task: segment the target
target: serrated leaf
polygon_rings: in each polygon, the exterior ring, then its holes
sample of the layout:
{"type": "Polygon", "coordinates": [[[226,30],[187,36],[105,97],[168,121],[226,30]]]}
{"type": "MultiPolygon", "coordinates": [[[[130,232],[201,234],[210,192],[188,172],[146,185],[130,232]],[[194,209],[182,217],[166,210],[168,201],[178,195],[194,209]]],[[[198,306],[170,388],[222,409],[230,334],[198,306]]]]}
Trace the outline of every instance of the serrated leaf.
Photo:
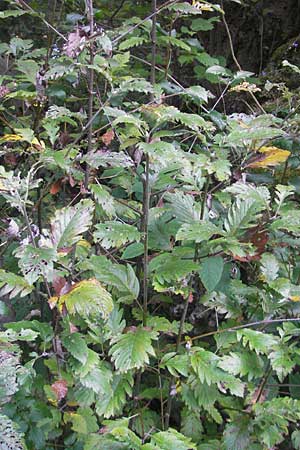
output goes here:
{"type": "Polygon", "coordinates": [[[94,205],[91,200],[83,200],[75,206],[67,207],[56,211],[55,215],[51,221],[51,228],[52,240],[57,249],[71,246],[80,240],[83,233],[88,229],[91,224],[93,216],[94,205]]]}
{"type": "Polygon", "coordinates": [[[267,354],[271,351],[272,347],[278,343],[278,339],[273,335],[245,328],[237,331],[237,339],[242,342],[242,343],[245,348],[248,344],[250,349],[255,351],[258,354],[267,354]]]}
{"type": "Polygon", "coordinates": [[[215,256],[204,259],[199,270],[200,278],[204,286],[208,292],[212,292],[221,279],[223,271],[224,266],[224,262],[222,257],[218,256],[215,256]]]}
{"type": "Polygon", "coordinates": [[[24,278],[13,273],[7,272],[4,270],[0,269],[0,295],[4,296],[5,295],[9,295],[9,298],[13,298],[17,296],[24,297],[32,292],[33,288],[24,278]]]}
{"type": "Polygon", "coordinates": [[[178,432],[175,429],[169,428],[168,431],[160,432],[154,434],[151,438],[151,444],[153,444],[160,450],[192,450],[192,449],[196,450],[196,446],[189,438],[178,432]]]}
{"type": "Polygon", "coordinates": [[[261,267],[260,269],[263,276],[263,280],[268,282],[272,282],[273,281],[278,277],[279,265],[279,264],[275,256],[271,254],[265,253],[262,256],[260,261],[261,267]]]}
{"type": "Polygon", "coordinates": [[[263,155],[259,160],[247,163],[247,167],[254,168],[264,168],[276,166],[283,163],[287,160],[291,153],[290,151],[284,150],[273,146],[271,147],[266,147],[264,146],[259,149],[259,153],[263,155]]]}
{"type": "Polygon", "coordinates": [[[57,254],[55,249],[49,248],[37,248],[31,245],[28,245],[24,248],[21,247],[17,250],[16,255],[19,259],[18,264],[23,274],[26,281],[32,286],[40,277],[43,277],[50,282],[53,281],[54,273],[54,263],[57,259],[57,254]]]}
{"type": "Polygon", "coordinates": [[[125,334],[117,336],[113,341],[114,343],[110,349],[109,353],[111,356],[117,370],[121,372],[126,372],[132,369],[138,369],[144,367],[145,364],[149,364],[149,356],[155,356],[155,352],[151,341],[157,339],[157,333],[153,331],[150,331],[144,328],[131,327],[133,328],[125,334]]]}
{"type": "Polygon", "coordinates": [[[76,313],[85,317],[96,317],[99,315],[106,319],[113,309],[113,302],[110,293],[104,289],[100,282],[95,279],[91,279],[87,280],[84,280],[77,283],[73,286],[70,291],[59,298],[59,303],[61,307],[64,304],[70,314],[74,314],[76,313]]]}
{"type": "Polygon", "coordinates": [[[251,423],[248,418],[242,417],[235,418],[235,422],[226,426],[224,434],[224,438],[225,450],[248,450],[250,445],[251,441],[250,431],[252,431],[251,423]]]}
{"type": "Polygon", "coordinates": [[[110,218],[115,216],[116,215],[115,206],[115,201],[112,195],[102,186],[98,184],[93,184],[89,187],[94,195],[97,202],[103,209],[104,213],[110,218]]]}
{"type": "Polygon", "coordinates": [[[218,234],[222,231],[212,223],[204,221],[201,221],[193,223],[186,223],[181,226],[176,235],[176,240],[189,240],[194,241],[197,243],[208,240],[215,234],[218,234]]]}
{"type": "Polygon", "coordinates": [[[131,373],[126,373],[124,374],[114,374],[111,384],[111,390],[103,393],[97,400],[96,405],[96,411],[98,415],[107,418],[121,414],[122,410],[126,403],[126,397],[131,396],[134,379],[131,373]]]}
{"type": "Polygon", "coordinates": [[[139,242],[141,235],[137,228],[132,225],[125,224],[120,222],[105,222],[104,224],[100,224],[96,225],[96,230],[94,234],[95,239],[100,241],[101,244],[104,248],[109,249],[115,247],[120,247],[128,243],[135,241],[139,242]]]}
{"type": "Polygon", "coordinates": [[[145,37],[133,36],[132,36],[122,42],[119,46],[119,50],[123,51],[134,47],[139,46],[145,43],[147,39],[145,37]]]}
{"type": "Polygon", "coordinates": [[[139,282],[131,265],[112,264],[107,258],[100,256],[93,256],[88,264],[89,269],[92,269],[97,279],[110,287],[112,286],[116,288],[118,292],[118,302],[130,303],[138,297],[140,289],[139,282]]]}
{"type": "Polygon", "coordinates": [[[64,346],[69,352],[72,356],[78,360],[83,364],[87,363],[88,352],[88,348],[86,343],[81,334],[77,333],[72,333],[63,337],[62,342],[64,346]]]}

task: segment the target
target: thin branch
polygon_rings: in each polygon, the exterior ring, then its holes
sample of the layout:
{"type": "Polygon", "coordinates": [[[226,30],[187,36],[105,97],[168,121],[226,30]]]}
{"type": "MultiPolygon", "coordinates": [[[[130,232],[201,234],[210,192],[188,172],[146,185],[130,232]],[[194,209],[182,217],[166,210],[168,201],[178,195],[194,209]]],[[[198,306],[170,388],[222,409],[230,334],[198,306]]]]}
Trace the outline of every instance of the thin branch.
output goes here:
{"type": "Polygon", "coordinates": [[[231,332],[246,328],[248,328],[263,325],[269,326],[278,323],[282,323],[291,322],[300,323],[300,318],[293,318],[287,319],[281,318],[283,319],[268,319],[249,323],[242,325],[227,328],[210,332],[195,336],[190,339],[193,340],[202,339],[204,338],[215,335],[220,334],[227,332],[231,332]]]}

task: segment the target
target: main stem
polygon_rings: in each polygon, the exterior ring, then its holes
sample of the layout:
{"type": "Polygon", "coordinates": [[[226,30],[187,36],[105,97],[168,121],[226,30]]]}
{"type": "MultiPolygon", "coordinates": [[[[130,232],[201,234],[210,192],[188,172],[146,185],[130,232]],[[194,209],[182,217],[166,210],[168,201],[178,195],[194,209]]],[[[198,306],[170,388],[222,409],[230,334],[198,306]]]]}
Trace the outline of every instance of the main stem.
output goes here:
{"type": "MultiPolygon", "coordinates": [[[[143,268],[144,273],[143,276],[143,326],[147,325],[148,296],[148,232],[149,220],[150,198],[151,195],[149,181],[149,173],[150,169],[149,164],[149,156],[147,153],[145,156],[145,170],[143,186],[144,190],[143,203],[143,224],[142,229],[144,237],[144,245],[143,268]]],[[[156,57],[157,37],[156,28],[157,22],[156,18],[157,6],[157,0],[152,0],[152,24],[151,35],[152,47],[151,66],[150,81],[153,87],[154,87],[156,80],[156,57]]],[[[151,101],[154,101],[154,92],[151,95],[151,101]]]]}
{"type": "MultiPolygon", "coordinates": [[[[87,153],[90,153],[92,150],[93,126],[93,113],[94,91],[94,69],[90,68],[88,74],[89,72],[88,81],[88,125],[89,123],[88,130],[88,144],[87,153]]],[[[94,62],[94,47],[93,43],[94,25],[94,19],[93,0],[88,0],[87,7],[88,5],[88,13],[90,29],[90,54],[89,63],[91,67],[93,66],[94,62]]],[[[90,169],[87,164],[85,175],[85,187],[87,190],[89,179],[90,169]]]]}

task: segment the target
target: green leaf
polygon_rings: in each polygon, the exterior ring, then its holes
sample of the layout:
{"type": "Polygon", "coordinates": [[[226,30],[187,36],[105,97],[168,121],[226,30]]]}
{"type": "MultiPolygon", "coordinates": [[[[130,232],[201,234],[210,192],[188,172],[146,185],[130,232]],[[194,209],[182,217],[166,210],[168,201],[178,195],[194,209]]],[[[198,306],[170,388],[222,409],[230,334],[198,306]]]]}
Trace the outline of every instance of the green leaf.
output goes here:
{"type": "Polygon", "coordinates": [[[132,243],[134,244],[130,244],[124,251],[122,255],[122,259],[126,260],[128,259],[132,259],[142,255],[144,252],[144,247],[143,243],[132,243]]]}
{"type": "Polygon", "coordinates": [[[193,223],[186,223],[182,225],[178,231],[176,236],[176,240],[189,240],[194,241],[197,243],[208,240],[215,234],[221,233],[221,230],[212,223],[204,221],[200,221],[193,223]]]}
{"type": "Polygon", "coordinates": [[[226,232],[232,236],[240,234],[246,229],[251,227],[257,224],[259,213],[262,208],[253,200],[243,200],[243,201],[238,198],[232,206],[229,211],[227,217],[224,222],[224,227],[226,232]]]}
{"type": "Polygon", "coordinates": [[[71,428],[74,431],[81,434],[87,435],[90,433],[96,432],[99,428],[96,417],[95,416],[90,408],[78,408],[76,412],[64,412],[64,422],[66,423],[71,422],[72,424],[71,428]]]}
{"type": "Polygon", "coordinates": [[[94,238],[100,242],[105,249],[109,249],[115,247],[120,247],[128,243],[135,241],[140,241],[141,235],[137,228],[131,225],[126,224],[118,222],[105,222],[104,224],[100,224],[96,225],[96,230],[94,233],[94,238]]]}
{"type": "Polygon", "coordinates": [[[189,438],[194,442],[197,443],[201,440],[203,431],[204,431],[200,415],[192,411],[187,408],[184,408],[181,415],[181,433],[189,438]]]}
{"type": "Polygon", "coordinates": [[[149,364],[149,356],[155,356],[155,352],[152,345],[152,340],[157,339],[157,333],[153,331],[150,331],[144,328],[131,327],[131,329],[125,334],[120,335],[115,338],[109,352],[117,370],[121,372],[126,372],[132,369],[136,369],[143,368],[145,364],[149,364]]]}
{"type": "Polygon", "coordinates": [[[123,51],[134,47],[139,46],[145,43],[148,40],[144,37],[134,36],[132,36],[122,42],[119,46],[119,50],[123,51]]]}
{"type": "Polygon", "coordinates": [[[96,278],[109,287],[112,286],[116,288],[118,292],[118,302],[130,303],[138,297],[140,289],[139,282],[133,269],[130,265],[113,264],[106,258],[102,256],[93,256],[87,265],[89,269],[93,270],[96,278]]]}
{"type": "Polygon", "coordinates": [[[294,449],[296,450],[300,450],[300,430],[296,430],[294,431],[293,431],[291,436],[294,449]]]}
{"type": "Polygon", "coordinates": [[[72,314],[76,313],[85,317],[96,317],[100,315],[106,319],[113,309],[113,302],[111,296],[96,279],[91,279],[87,280],[84,280],[75,284],[70,291],[59,298],[60,305],[65,305],[69,313],[72,314]]]}
{"type": "Polygon", "coordinates": [[[279,264],[275,256],[271,254],[265,253],[262,256],[260,261],[261,267],[260,269],[263,276],[263,280],[267,282],[271,282],[275,280],[278,276],[279,268],[279,264]]]}
{"type": "Polygon", "coordinates": [[[230,373],[233,375],[239,375],[243,376],[248,375],[249,381],[255,378],[259,378],[263,376],[264,372],[264,362],[262,358],[255,353],[251,352],[236,353],[230,352],[230,355],[224,355],[218,365],[221,368],[225,371],[230,373]]]}
{"type": "Polygon", "coordinates": [[[218,256],[215,256],[204,259],[201,265],[199,272],[200,277],[203,284],[207,291],[209,292],[213,291],[218,284],[221,279],[223,271],[224,265],[224,261],[222,257],[218,256]]]}
{"type": "Polygon", "coordinates": [[[196,445],[192,443],[192,442],[189,438],[178,432],[174,429],[170,428],[167,430],[169,431],[159,432],[151,436],[151,444],[152,444],[160,450],[189,450],[193,449],[196,450],[196,445]]]}
{"type": "Polygon", "coordinates": [[[54,273],[54,263],[57,259],[57,254],[55,249],[49,248],[37,248],[31,245],[28,245],[24,248],[21,247],[17,250],[16,255],[19,259],[18,263],[26,281],[32,286],[40,277],[43,277],[50,282],[53,281],[54,273]]]}
{"type": "Polygon", "coordinates": [[[209,19],[198,18],[193,20],[192,19],[191,28],[192,30],[197,32],[200,31],[208,31],[213,29],[214,28],[213,21],[209,19]]]}
{"type": "Polygon", "coordinates": [[[37,74],[39,70],[39,65],[33,60],[28,60],[30,59],[26,60],[19,60],[17,64],[17,70],[21,72],[23,75],[25,80],[33,84],[34,85],[36,85],[37,74]]]}
{"type": "Polygon", "coordinates": [[[189,358],[187,354],[185,355],[176,355],[176,353],[166,353],[161,360],[160,365],[160,367],[165,368],[167,368],[171,374],[172,375],[176,377],[182,375],[186,377],[189,375],[189,358]]]}
{"type": "Polygon", "coordinates": [[[185,94],[194,99],[202,101],[207,102],[209,98],[212,98],[213,96],[211,93],[201,86],[191,86],[187,88],[186,88],[184,92],[184,94],[185,94]]]}
{"type": "Polygon", "coordinates": [[[105,214],[110,218],[115,216],[116,215],[115,206],[115,201],[113,197],[102,185],[97,184],[93,184],[89,186],[91,190],[94,195],[97,202],[102,208],[105,214]]]}
{"type": "Polygon", "coordinates": [[[0,19],[5,19],[9,17],[18,17],[27,13],[27,11],[17,10],[7,10],[5,11],[0,11],[0,19]]]}
{"type": "Polygon", "coordinates": [[[51,226],[52,240],[57,249],[71,246],[80,240],[83,233],[87,231],[92,222],[94,206],[92,200],[83,200],[75,206],[67,207],[56,211],[55,215],[51,221],[51,226]]]}
{"type": "Polygon", "coordinates": [[[268,354],[272,349],[272,347],[278,343],[278,339],[273,335],[245,328],[237,331],[237,339],[242,342],[242,343],[245,348],[248,344],[250,349],[255,351],[258,354],[268,354]]]}
{"type": "Polygon", "coordinates": [[[132,395],[132,391],[134,379],[131,373],[126,373],[124,374],[114,374],[111,384],[111,390],[104,393],[98,397],[96,404],[96,411],[98,415],[107,418],[114,416],[120,415],[124,406],[126,405],[126,397],[132,395]]]}
{"type": "Polygon", "coordinates": [[[72,356],[78,360],[84,365],[87,361],[88,352],[88,348],[86,343],[81,334],[80,334],[76,332],[65,336],[62,340],[62,342],[64,346],[69,352],[72,356]]]}
{"type": "Polygon", "coordinates": [[[1,269],[0,270],[0,295],[4,296],[5,295],[9,295],[9,298],[13,298],[17,296],[24,297],[32,292],[33,288],[24,278],[13,273],[7,272],[1,269]]]}
{"type": "Polygon", "coordinates": [[[248,450],[251,442],[251,438],[250,433],[252,430],[251,423],[249,419],[242,416],[236,417],[234,423],[226,425],[224,434],[224,438],[225,450],[248,450]]]}

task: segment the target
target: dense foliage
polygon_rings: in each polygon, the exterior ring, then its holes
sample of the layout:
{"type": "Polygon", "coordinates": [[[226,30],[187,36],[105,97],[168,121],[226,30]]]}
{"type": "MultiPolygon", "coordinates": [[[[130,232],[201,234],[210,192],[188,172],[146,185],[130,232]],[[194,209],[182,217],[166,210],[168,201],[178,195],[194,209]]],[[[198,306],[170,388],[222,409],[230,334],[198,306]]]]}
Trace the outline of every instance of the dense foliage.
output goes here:
{"type": "MultiPolygon", "coordinates": [[[[0,449],[69,450],[231,450],[300,449],[300,378],[299,315],[300,287],[299,130],[298,95],[283,83],[242,70],[236,58],[223,6],[206,0],[187,2],[150,2],[48,1],[7,0],[1,5],[0,82],[0,194],[1,216],[0,259],[0,306],[2,329],[0,336],[0,449]],[[208,55],[200,37],[222,20],[227,31],[235,68],[228,68],[225,58],[208,55]],[[226,112],[227,99],[244,105],[245,113],[226,112]]],[[[285,59],[280,69],[298,78],[300,68],[285,59]]]]}

